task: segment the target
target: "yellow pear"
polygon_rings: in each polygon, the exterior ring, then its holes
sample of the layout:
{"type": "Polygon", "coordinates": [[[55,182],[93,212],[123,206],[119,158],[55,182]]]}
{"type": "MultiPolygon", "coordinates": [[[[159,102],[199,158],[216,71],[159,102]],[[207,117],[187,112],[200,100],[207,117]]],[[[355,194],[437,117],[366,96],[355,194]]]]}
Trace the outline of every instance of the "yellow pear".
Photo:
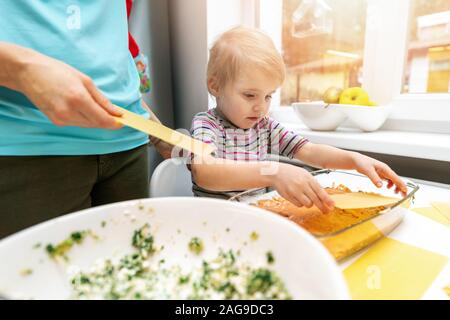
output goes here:
{"type": "Polygon", "coordinates": [[[323,100],[325,103],[332,104],[339,103],[339,99],[342,91],[342,89],[337,87],[330,87],[324,92],[323,96],[323,100]]]}

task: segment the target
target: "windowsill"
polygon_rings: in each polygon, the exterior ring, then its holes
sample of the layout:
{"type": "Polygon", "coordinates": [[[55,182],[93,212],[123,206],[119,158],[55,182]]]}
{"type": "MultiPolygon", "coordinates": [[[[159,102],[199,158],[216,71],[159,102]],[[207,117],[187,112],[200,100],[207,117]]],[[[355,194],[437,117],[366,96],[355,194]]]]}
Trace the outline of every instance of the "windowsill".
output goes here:
{"type": "Polygon", "coordinates": [[[296,114],[291,107],[275,107],[271,107],[271,116],[289,129],[299,133],[313,142],[330,145],[341,148],[353,150],[408,157],[422,159],[444,161],[450,162],[450,135],[447,130],[450,122],[447,113],[441,112],[442,117],[440,122],[407,120],[404,125],[388,125],[390,118],[378,131],[372,132],[363,132],[345,124],[334,131],[314,131],[305,126],[296,114]],[[444,126],[446,130],[428,131],[444,126]],[[412,128],[416,130],[426,129],[426,131],[408,131],[412,128]]]}
{"type": "Polygon", "coordinates": [[[282,122],[285,127],[298,133],[315,143],[326,144],[341,148],[354,150],[409,157],[434,160],[446,161],[450,162],[450,135],[446,134],[397,131],[380,130],[373,132],[362,132],[358,129],[346,128],[339,128],[335,131],[325,132],[311,130],[299,121],[298,123],[286,122],[282,122]]]}

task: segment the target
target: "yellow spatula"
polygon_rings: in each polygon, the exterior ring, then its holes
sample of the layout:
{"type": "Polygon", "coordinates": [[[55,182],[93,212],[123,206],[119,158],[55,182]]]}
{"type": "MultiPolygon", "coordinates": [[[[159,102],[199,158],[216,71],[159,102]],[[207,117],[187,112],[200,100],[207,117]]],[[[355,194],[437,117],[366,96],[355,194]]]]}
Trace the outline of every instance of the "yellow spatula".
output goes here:
{"type": "Polygon", "coordinates": [[[212,146],[190,137],[177,131],[171,129],[163,125],[151,120],[149,120],[139,115],[117,106],[114,106],[117,108],[124,114],[120,117],[115,117],[118,122],[122,124],[133,128],[139,130],[173,145],[189,151],[197,155],[202,156],[209,155],[214,151],[212,146]]]}
{"type": "Polygon", "coordinates": [[[350,193],[338,194],[329,195],[335,203],[335,207],[342,209],[351,209],[370,208],[382,206],[389,207],[394,205],[402,199],[398,198],[388,197],[376,194],[360,192],[354,192],[350,193]]]}

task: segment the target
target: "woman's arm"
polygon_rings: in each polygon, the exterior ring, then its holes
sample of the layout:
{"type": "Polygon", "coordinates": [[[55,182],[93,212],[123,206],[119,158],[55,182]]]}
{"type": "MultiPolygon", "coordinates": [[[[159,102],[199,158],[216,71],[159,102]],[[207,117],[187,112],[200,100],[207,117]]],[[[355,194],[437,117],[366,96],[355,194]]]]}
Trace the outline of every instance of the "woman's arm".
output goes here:
{"type": "Polygon", "coordinates": [[[96,87],[91,78],[62,62],[27,48],[4,42],[0,42],[0,85],[22,93],[56,125],[61,126],[73,126],[117,129],[121,127],[113,117],[122,115],[96,87]]]}
{"type": "Polygon", "coordinates": [[[3,42],[0,41],[0,86],[3,86],[13,90],[20,91],[21,85],[21,75],[23,74],[26,64],[33,59],[37,52],[27,48],[3,42]]]}

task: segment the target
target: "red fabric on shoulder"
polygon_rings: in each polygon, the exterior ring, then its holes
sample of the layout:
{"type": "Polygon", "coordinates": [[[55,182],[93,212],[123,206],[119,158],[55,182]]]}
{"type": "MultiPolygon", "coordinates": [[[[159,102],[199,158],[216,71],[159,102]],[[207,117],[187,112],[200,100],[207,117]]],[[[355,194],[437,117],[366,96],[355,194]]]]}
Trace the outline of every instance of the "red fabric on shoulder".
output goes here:
{"type": "Polygon", "coordinates": [[[131,11],[133,3],[133,1],[131,0],[126,0],[127,14],[128,19],[130,16],[131,11]]]}
{"type": "MultiPolygon", "coordinates": [[[[129,31],[128,35],[129,45],[129,50],[133,57],[134,58],[138,56],[140,52],[140,49],[138,45],[133,37],[129,31]]],[[[133,2],[132,0],[126,0],[127,12],[127,17],[129,18],[131,13],[133,2]]]]}

